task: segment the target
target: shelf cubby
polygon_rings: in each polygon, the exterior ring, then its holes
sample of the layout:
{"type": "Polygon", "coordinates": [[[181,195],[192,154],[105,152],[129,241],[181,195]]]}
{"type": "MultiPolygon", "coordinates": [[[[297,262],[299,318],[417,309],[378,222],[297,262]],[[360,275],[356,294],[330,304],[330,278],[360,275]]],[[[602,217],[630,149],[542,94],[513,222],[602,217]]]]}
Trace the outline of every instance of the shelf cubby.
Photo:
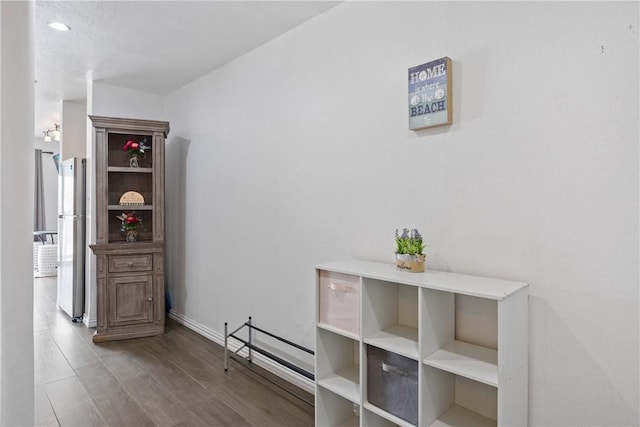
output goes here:
{"type": "Polygon", "coordinates": [[[316,353],[317,363],[317,367],[316,374],[318,386],[322,387],[356,404],[360,404],[360,391],[359,342],[344,336],[327,331],[318,329],[317,338],[316,353]]]}
{"type": "Polygon", "coordinates": [[[422,370],[421,389],[422,425],[431,426],[441,426],[462,427],[471,425],[476,426],[496,426],[497,408],[497,388],[436,368],[424,365],[422,370]]]}
{"type": "Polygon", "coordinates": [[[351,401],[339,396],[328,390],[318,387],[316,390],[316,405],[315,409],[316,417],[316,427],[359,427],[360,423],[359,414],[359,406],[351,401]]]}
{"type": "MultiPolygon", "coordinates": [[[[426,365],[459,375],[496,387],[498,383],[497,350],[472,343],[462,341],[455,339],[460,335],[468,339],[473,338],[460,332],[465,328],[461,323],[463,319],[468,319],[467,323],[475,323],[467,328],[475,328],[477,324],[485,331],[483,335],[496,336],[496,323],[490,320],[496,319],[494,315],[488,315],[490,321],[477,318],[470,318],[466,311],[474,311],[465,307],[469,304],[455,304],[459,300],[455,294],[438,290],[422,288],[420,301],[423,320],[420,328],[422,347],[423,361],[426,365]]],[[[466,297],[478,300],[490,309],[498,307],[494,304],[487,306],[483,300],[472,297],[466,297]]]]}
{"type": "Polygon", "coordinates": [[[119,242],[124,242],[125,240],[126,233],[121,230],[121,220],[117,218],[123,212],[134,212],[143,220],[137,228],[138,236],[138,241],[153,241],[153,215],[151,210],[147,210],[130,207],[122,207],[118,210],[108,210],[109,215],[108,217],[109,231],[108,238],[110,243],[119,242]]]}
{"type": "Polygon", "coordinates": [[[417,360],[419,356],[418,341],[418,287],[374,279],[365,279],[363,283],[363,298],[362,309],[363,323],[362,328],[364,342],[383,349],[417,360]]]}
{"type": "Polygon", "coordinates": [[[144,201],[146,205],[153,205],[153,174],[146,173],[114,172],[109,172],[108,177],[108,205],[118,205],[121,197],[126,192],[131,191],[135,191],[139,193],[144,197],[144,201]]]}
{"type": "Polygon", "coordinates": [[[129,154],[122,150],[128,140],[139,142],[146,139],[145,145],[150,147],[142,158],[139,158],[139,169],[151,169],[153,164],[152,160],[153,156],[151,154],[153,151],[153,134],[131,133],[121,133],[113,131],[108,134],[107,154],[108,152],[108,163],[109,171],[113,170],[113,168],[129,168],[129,154]]]}

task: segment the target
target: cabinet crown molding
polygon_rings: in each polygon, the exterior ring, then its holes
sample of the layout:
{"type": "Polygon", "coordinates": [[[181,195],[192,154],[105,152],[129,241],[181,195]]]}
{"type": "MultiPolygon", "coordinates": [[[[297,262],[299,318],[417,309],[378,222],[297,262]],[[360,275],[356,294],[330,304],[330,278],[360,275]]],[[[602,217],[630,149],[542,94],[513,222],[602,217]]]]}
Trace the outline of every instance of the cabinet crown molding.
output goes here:
{"type": "Polygon", "coordinates": [[[165,121],[148,120],[144,119],[119,118],[89,115],[95,128],[107,128],[111,130],[134,131],[138,132],[142,131],[155,132],[162,132],[165,138],[166,138],[170,131],[170,127],[169,122],[165,121]]]}

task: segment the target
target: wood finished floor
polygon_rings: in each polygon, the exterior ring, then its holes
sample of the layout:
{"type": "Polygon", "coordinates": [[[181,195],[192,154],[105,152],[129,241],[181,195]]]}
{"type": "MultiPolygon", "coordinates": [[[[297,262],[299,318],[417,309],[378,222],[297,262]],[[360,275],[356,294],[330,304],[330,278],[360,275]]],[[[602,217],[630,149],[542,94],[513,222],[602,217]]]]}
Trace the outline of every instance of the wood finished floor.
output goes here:
{"type": "Polygon", "coordinates": [[[91,339],[94,329],[87,329],[83,324],[75,324],[55,305],[56,277],[34,279],[35,407],[35,423],[40,426],[115,426],[119,427],[162,426],[274,426],[313,426],[314,407],[235,362],[231,362],[229,372],[225,374],[223,368],[223,348],[173,321],[168,320],[165,335],[157,337],[93,344],[91,339]]]}

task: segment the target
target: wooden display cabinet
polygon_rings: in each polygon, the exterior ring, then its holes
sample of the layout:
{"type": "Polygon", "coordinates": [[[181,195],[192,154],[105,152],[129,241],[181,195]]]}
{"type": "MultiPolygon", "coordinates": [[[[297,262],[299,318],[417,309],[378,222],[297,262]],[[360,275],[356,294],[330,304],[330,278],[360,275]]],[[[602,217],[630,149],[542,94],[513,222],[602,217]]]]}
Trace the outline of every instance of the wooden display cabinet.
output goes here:
{"type": "Polygon", "coordinates": [[[93,116],[89,116],[93,124],[96,148],[96,243],[90,246],[96,256],[97,296],[97,329],[92,341],[99,342],[157,335],[164,333],[165,309],[164,288],[165,224],[164,187],[165,139],[169,131],[169,122],[93,116]],[[133,211],[143,220],[138,228],[138,241],[127,242],[118,217],[121,213],[133,211]],[[122,150],[128,140],[145,141],[150,148],[139,161],[139,167],[130,167],[128,153],[122,150]],[[143,196],[145,204],[133,206],[120,206],[120,197],[127,191],[135,191],[143,196]]]}

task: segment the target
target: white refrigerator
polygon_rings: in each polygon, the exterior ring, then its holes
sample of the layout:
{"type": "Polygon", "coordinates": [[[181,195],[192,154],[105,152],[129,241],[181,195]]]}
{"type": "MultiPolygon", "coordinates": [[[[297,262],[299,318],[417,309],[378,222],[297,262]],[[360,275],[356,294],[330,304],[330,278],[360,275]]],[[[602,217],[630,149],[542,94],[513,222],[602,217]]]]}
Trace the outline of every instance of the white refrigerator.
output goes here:
{"type": "Polygon", "coordinates": [[[73,158],[62,161],[59,172],[58,223],[58,257],[57,288],[57,305],[71,317],[73,322],[81,320],[84,312],[85,266],[85,251],[86,247],[85,230],[85,169],[86,159],[73,158]]]}

